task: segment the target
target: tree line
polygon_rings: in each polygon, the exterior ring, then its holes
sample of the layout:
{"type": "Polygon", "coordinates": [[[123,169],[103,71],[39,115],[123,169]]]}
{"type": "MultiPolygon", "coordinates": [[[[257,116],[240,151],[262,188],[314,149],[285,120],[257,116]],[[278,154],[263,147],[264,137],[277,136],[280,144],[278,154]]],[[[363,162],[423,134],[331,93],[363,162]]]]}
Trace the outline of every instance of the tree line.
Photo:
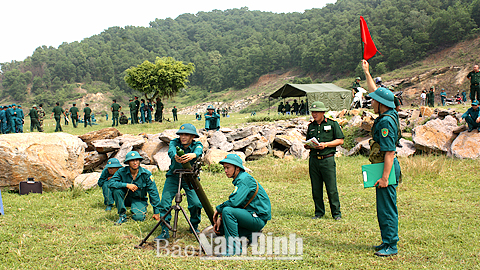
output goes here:
{"type": "Polygon", "coordinates": [[[252,83],[263,74],[295,68],[299,68],[309,74],[329,74],[333,78],[358,75],[361,52],[359,17],[364,17],[377,47],[382,54],[374,57],[370,62],[374,70],[379,74],[425,58],[430,52],[478,35],[480,20],[480,0],[469,1],[437,0],[339,0],[334,4],[327,4],[324,8],[307,10],[302,13],[295,12],[278,14],[269,12],[252,11],[247,8],[233,9],[222,11],[216,10],[194,14],[183,14],[174,19],[156,19],[147,27],[112,27],[99,34],[86,38],[80,42],[64,43],[57,48],[44,46],[38,47],[31,56],[24,60],[1,64],[1,75],[2,97],[17,101],[46,102],[53,97],[67,100],[76,97],[79,93],[72,93],[73,86],[78,83],[102,82],[104,91],[110,91],[117,96],[132,95],[136,93],[125,81],[126,70],[147,61],[154,62],[157,57],[171,57],[175,60],[194,64],[195,72],[189,77],[190,87],[207,92],[215,92],[230,88],[240,89],[252,83]]]}

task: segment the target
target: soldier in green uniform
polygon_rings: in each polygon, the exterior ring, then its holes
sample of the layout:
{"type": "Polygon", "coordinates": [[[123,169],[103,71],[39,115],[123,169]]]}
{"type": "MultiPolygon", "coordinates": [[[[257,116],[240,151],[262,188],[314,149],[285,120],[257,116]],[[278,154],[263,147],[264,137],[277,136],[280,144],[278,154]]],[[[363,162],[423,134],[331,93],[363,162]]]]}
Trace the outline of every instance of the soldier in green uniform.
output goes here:
{"type": "Polygon", "coordinates": [[[115,224],[120,225],[127,221],[126,207],[131,207],[132,219],[138,221],[143,221],[146,216],[148,203],[147,194],[148,194],[150,202],[153,208],[154,213],[153,218],[160,221],[160,200],[156,184],[151,173],[140,166],[140,161],[143,159],[137,151],[130,151],[127,155],[124,163],[129,165],[119,169],[108,182],[108,186],[112,189],[113,197],[118,210],[119,218],[115,224]]]}
{"type": "Polygon", "coordinates": [[[130,97],[129,102],[129,107],[131,118],[131,124],[136,124],[137,121],[136,120],[137,114],[136,105],[134,101],[130,97]]]}
{"type": "Polygon", "coordinates": [[[280,102],[279,106],[278,104],[278,110],[277,108],[278,114],[284,114],[284,107],[285,107],[283,103],[284,102],[280,102]]]}
{"type": "Polygon", "coordinates": [[[467,76],[471,83],[470,90],[470,98],[472,102],[475,100],[480,100],[480,72],[478,64],[473,66],[473,71],[469,72],[467,76]]]}
{"type": "Polygon", "coordinates": [[[91,119],[91,115],[92,111],[91,108],[90,108],[88,103],[85,103],[85,107],[86,106],[83,111],[84,111],[84,127],[87,127],[87,122],[91,127],[92,125],[91,119]]]}
{"type": "Polygon", "coordinates": [[[16,109],[15,111],[16,113],[16,120],[15,125],[16,133],[23,133],[24,115],[24,113],[21,105],[19,104],[16,109]]]}
{"type": "Polygon", "coordinates": [[[6,134],[7,124],[6,111],[6,107],[4,106],[0,106],[0,133],[2,134],[6,134]]]}
{"type": "Polygon", "coordinates": [[[441,99],[442,106],[445,106],[447,95],[447,94],[444,88],[442,88],[441,91],[440,95],[441,99]]]}
{"type": "Polygon", "coordinates": [[[177,112],[178,110],[175,105],[172,110],[173,117],[173,121],[178,121],[177,112]]]}
{"type": "Polygon", "coordinates": [[[44,131],[43,126],[43,121],[46,114],[43,108],[43,104],[41,103],[40,103],[38,108],[37,109],[38,114],[38,118],[40,129],[39,131],[42,132],[44,131]]]}
{"type": "Polygon", "coordinates": [[[259,232],[271,218],[271,204],[268,195],[259,182],[246,172],[241,158],[235,154],[228,154],[225,158],[218,163],[223,165],[227,177],[233,179],[232,183],[235,187],[234,191],[230,194],[228,200],[217,206],[214,215],[214,231],[220,235],[225,235],[227,245],[226,256],[239,255],[242,251],[240,245],[237,245],[233,242],[240,237],[246,237],[252,242],[252,233],[259,232]]]}
{"type": "Polygon", "coordinates": [[[69,111],[70,111],[70,115],[72,120],[72,124],[74,128],[77,128],[78,114],[79,111],[77,107],[75,101],[72,105],[72,106],[69,111]]]}
{"type": "Polygon", "coordinates": [[[207,131],[210,130],[219,130],[220,128],[220,115],[215,112],[215,107],[214,109],[213,105],[208,105],[207,108],[207,113],[204,114],[205,120],[205,128],[207,131]]]}
{"type": "Polygon", "coordinates": [[[296,99],[294,99],[294,101],[292,105],[293,109],[293,114],[294,112],[296,116],[297,115],[299,114],[299,107],[300,107],[296,99]]]}
{"type": "Polygon", "coordinates": [[[163,120],[163,113],[164,105],[159,97],[157,97],[156,99],[156,103],[155,120],[157,122],[162,122],[163,120]]]}
{"type": "Polygon", "coordinates": [[[7,114],[8,129],[9,129],[7,133],[16,133],[16,127],[15,129],[16,119],[16,104],[11,104],[7,110],[6,116],[7,114]]]}
{"type": "Polygon", "coordinates": [[[139,122],[138,114],[140,109],[140,101],[139,101],[137,96],[133,97],[135,98],[134,102],[136,107],[136,113],[135,120],[135,124],[138,124],[139,122]]]}
{"type": "Polygon", "coordinates": [[[124,113],[122,112],[121,111],[121,115],[119,119],[119,123],[122,125],[124,125],[128,124],[128,119],[124,113]]]}
{"type": "Polygon", "coordinates": [[[56,126],[55,131],[56,132],[62,131],[61,123],[61,119],[62,113],[65,118],[65,113],[63,109],[59,106],[59,102],[56,102],[56,106],[54,107],[52,111],[52,114],[51,119],[53,116],[56,122],[56,126]]]}
{"type": "Polygon", "coordinates": [[[474,131],[472,130],[476,128],[477,128],[480,133],[480,125],[479,110],[479,102],[476,100],[474,100],[471,105],[473,105],[461,116],[466,120],[468,127],[468,132],[474,131]]]}
{"type": "Polygon", "coordinates": [[[399,138],[399,123],[398,114],[395,108],[393,93],[382,87],[377,88],[369,72],[369,65],[367,61],[363,59],[362,66],[367,79],[368,89],[370,93],[369,96],[373,99],[372,104],[375,113],[379,114],[379,117],[375,119],[372,129],[372,139],[370,142],[371,149],[369,159],[372,164],[384,162],[384,167],[382,177],[375,183],[376,191],[377,217],[381,233],[382,243],[374,247],[377,251],[374,255],[381,256],[392,256],[398,253],[397,246],[398,238],[398,217],[396,189],[401,175],[401,169],[398,161],[395,156],[396,148],[399,138]],[[389,186],[388,179],[392,166],[395,169],[396,183],[389,186]]]}
{"type": "Polygon", "coordinates": [[[337,122],[325,117],[325,112],[328,110],[322,102],[318,101],[312,103],[310,110],[314,120],[308,125],[306,139],[308,140],[315,137],[320,144],[313,148],[305,144],[305,148],[310,149],[309,170],[312,188],[312,194],[315,206],[315,214],[313,219],[322,218],[325,214],[325,207],[323,199],[323,184],[325,183],[328,198],[332,217],[336,220],[341,220],[340,204],[336,179],[336,165],[334,156],[338,145],[342,145],[344,141],[344,136],[342,130],[337,122]]]}
{"type": "Polygon", "coordinates": [[[354,97],[355,95],[358,91],[357,87],[361,87],[360,83],[361,79],[360,77],[356,77],[355,81],[352,84],[352,96],[354,97]]]}
{"type": "Polygon", "coordinates": [[[114,126],[118,126],[119,115],[119,111],[120,111],[122,107],[117,103],[115,99],[114,98],[113,103],[111,106],[112,116],[112,127],[114,126]]]}
{"type": "Polygon", "coordinates": [[[37,106],[35,105],[33,105],[32,108],[29,113],[29,116],[31,120],[30,131],[33,133],[36,128],[38,132],[40,129],[38,121],[38,117],[37,106]]]}
{"type": "Polygon", "coordinates": [[[434,101],[435,95],[434,97],[435,88],[436,87],[432,86],[431,85],[430,90],[427,94],[427,98],[426,96],[427,101],[427,105],[430,107],[434,107],[434,101]]]}
{"type": "Polygon", "coordinates": [[[290,115],[291,113],[291,106],[288,101],[287,101],[284,108],[285,114],[290,115]]]}
{"type": "Polygon", "coordinates": [[[119,160],[115,158],[112,158],[107,161],[107,164],[103,170],[98,180],[98,186],[102,188],[102,190],[104,198],[104,203],[106,207],[105,211],[111,211],[114,203],[113,194],[112,196],[112,191],[108,185],[108,182],[119,169],[123,167],[119,161],[119,160]]]}
{"type": "MultiPolygon", "coordinates": [[[[182,125],[177,132],[180,138],[176,138],[170,141],[168,153],[171,160],[171,164],[167,173],[165,183],[163,188],[160,209],[161,216],[165,215],[171,206],[173,199],[177,193],[179,180],[179,175],[173,173],[177,169],[183,169],[182,164],[189,162],[192,166],[203,153],[203,146],[201,142],[193,140],[194,138],[198,138],[199,136],[194,125],[188,123],[182,125]],[[183,150],[185,154],[181,156],[177,155],[176,146],[183,150]]],[[[188,204],[188,209],[190,213],[190,220],[195,230],[198,232],[198,226],[201,220],[201,213],[202,205],[194,190],[190,188],[186,182],[182,179],[181,185],[185,192],[188,204]]],[[[169,229],[162,223],[162,233],[155,239],[165,239],[169,238],[169,229]]],[[[168,215],[165,219],[167,223],[169,223],[172,215],[168,215]]]]}

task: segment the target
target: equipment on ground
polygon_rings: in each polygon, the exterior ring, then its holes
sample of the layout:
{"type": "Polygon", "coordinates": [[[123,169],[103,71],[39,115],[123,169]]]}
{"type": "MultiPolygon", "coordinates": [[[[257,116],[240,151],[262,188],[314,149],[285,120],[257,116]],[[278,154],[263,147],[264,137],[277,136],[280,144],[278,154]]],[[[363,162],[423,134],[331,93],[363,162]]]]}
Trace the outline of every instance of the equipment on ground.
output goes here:
{"type": "Polygon", "coordinates": [[[31,193],[39,193],[41,194],[43,190],[42,185],[42,183],[38,181],[34,181],[34,178],[28,178],[27,181],[21,181],[19,184],[19,194],[22,195],[28,194],[31,193]]]}

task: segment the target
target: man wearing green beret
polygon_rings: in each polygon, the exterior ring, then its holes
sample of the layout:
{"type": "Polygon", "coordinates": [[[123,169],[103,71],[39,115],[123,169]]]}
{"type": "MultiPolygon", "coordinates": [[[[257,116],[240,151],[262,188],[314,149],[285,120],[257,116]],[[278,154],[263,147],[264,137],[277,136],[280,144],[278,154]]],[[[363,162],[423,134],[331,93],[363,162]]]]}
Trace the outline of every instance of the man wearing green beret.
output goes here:
{"type": "Polygon", "coordinates": [[[61,122],[61,114],[62,116],[62,113],[65,118],[65,113],[63,109],[59,106],[59,102],[56,102],[56,106],[54,107],[52,111],[52,116],[50,117],[54,117],[55,121],[56,121],[56,125],[55,132],[60,132],[62,131],[61,122]]]}
{"type": "Polygon", "coordinates": [[[114,203],[112,192],[109,186],[108,187],[108,182],[119,169],[123,167],[119,161],[119,160],[115,158],[112,158],[107,161],[107,164],[103,170],[99,178],[97,185],[102,188],[102,190],[104,198],[104,203],[106,207],[105,211],[111,211],[114,203]]]}
{"type": "Polygon", "coordinates": [[[79,111],[77,107],[76,108],[76,104],[75,101],[72,105],[72,106],[69,111],[70,111],[70,115],[72,120],[73,127],[76,128],[77,128],[78,114],[79,111]]]}
{"type": "Polygon", "coordinates": [[[271,218],[271,204],[268,196],[266,192],[259,182],[246,172],[241,158],[235,154],[228,154],[225,158],[219,162],[224,168],[226,176],[233,179],[232,183],[235,187],[234,191],[230,194],[228,200],[217,206],[214,215],[214,230],[217,235],[225,235],[227,245],[226,256],[242,254],[241,245],[234,241],[240,237],[247,237],[251,242],[253,232],[260,232],[262,229],[271,218]]]}
{"type": "Polygon", "coordinates": [[[336,151],[336,147],[343,144],[344,140],[344,136],[342,130],[337,122],[325,117],[325,112],[328,111],[323,102],[315,101],[310,108],[311,113],[314,120],[308,125],[306,139],[316,138],[319,144],[313,147],[305,145],[305,149],[310,149],[309,166],[309,171],[312,189],[312,194],[315,206],[315,214],[313,219],[322,218],[325,214],[325,207],[323,199],[323,184],[325,184],[332,217],[336,220],[341,220],[340,204],[336,179],[336,165],[334,156],[336,151]]]}
{"type": "Polygon", "coordinates": [[[363,59],[362,67],[366,76],[368,85],[369,95],[372,99],[372,106],[375,113],[380,115],[375,120],[372,129],[372,139],[370,142],[370,154],[369,159],[372,164],[384,162],[382,177],[375,183],[376,191],[377,218],[380,228],[382,241],[380,245],[374,246],[375,252],[374,254],[381,257],[396,255],[398,252],[397,248],[398,236],[398,217],[396,189],[401,175],[401,169],[398,161],[395,155],[396,149],[399,139],[399,123],[398,114],[395,109],[394,96],[392,92],[382,86],[377,88],[369,72],[369,65],[367,61],[363,59]],[[389,186],[388,178],[393,167],[395,171],[396,183],[389,186]]]}
{"type": "Polygon", "coordinates": [[[120,225],[127,221],[126,207],[131,207],[132,219],[136,221],[142,221],[146,218],[148,202],[147,195],[148,194],[150,202],[153,208],[153,218],[160,221],[160,201],[158,191],[152,175],[149,171],[140,166],[140,161],[143,159],[137,151],[130,151],[126,156],[124,163],[128,165],[119,169],[108,182],[108,187],[111,188],[115,204],[118,210],[119,218],[115,224],[120,225]]]}
{"type": "MultiPolygon", "coordinates": [[[[160,209],[161,216],[165,215],[171,206],[174,198],[178,190],[179,175],[174,173],[175,170],[183,168],[182,164],[189,162],[192,166],[203,153],[203,146],[201,142],[193,140],[194,138],[198,138],[199,136],[194,125],[188,123],[183,125],[182,125],[176,133],[179,137],[170,141],[168,153],[171,160],[171,164],[167,173],[165,183],[163,188],[160,209]],[[177,155],[177,147],[184,151],[184,155],[180,156],[177,155]]],[[[187,182],[182,179],[181,187],[184,189],[187,199],[188,205],[188,209],[190,213],[190,220],[195,230],[198,232],[198,226],[201,220],[201,213],[202,205],[194,190],[188,186],[187,182]]],[[[169,238],[169,229],[162,223],[162,233],[155,239],[165,239],[169,238]]],[[[168,215],[164,220],[169,223],[172,215],[168,215]]]]}

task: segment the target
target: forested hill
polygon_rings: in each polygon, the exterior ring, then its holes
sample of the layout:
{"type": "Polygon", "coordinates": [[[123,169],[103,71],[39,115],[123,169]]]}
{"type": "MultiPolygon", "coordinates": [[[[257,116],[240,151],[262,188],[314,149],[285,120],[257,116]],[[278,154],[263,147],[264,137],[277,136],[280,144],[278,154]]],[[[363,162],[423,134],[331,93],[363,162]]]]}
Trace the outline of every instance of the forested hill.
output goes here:
{"type": "Polygon", "coordinates": [[[364,16],[377,47],[382,54],[374,57],[371,61],[372,68],[379,74],[424,58],[430,53],[458,42],[478,35],[480,20],[480,0],[471,1],[461,0],[339,0],[334,4],[328,4],[325,8],[307,10],[303,13],[293,13],[279,14],[267,12],[251,11],[246,8],[181,15],[174,19],[157,19],[151,22],[149,27],[112,27],[97,35],[86,38],[80,42],[64,43],[57,48],[42,46],[37,48],[32,56],[20,62],[2,63],[0,78],[3,89],[1,96],[4,100],[52,104],[58,100],[63,101],[78,98],[81,94],[73,91],[75,83],[85,83],[84,88],[88,91],[109,91],[118,98],[135,93],[124,83],[125,70],[146,60],[153,62],[156,57],[172,57],[180,61],[194,63],[196,70],[190,78],[190,87],[196,91],[215,92],[229,88],[240,89],[250,84],[263,74],[297,68],[315,78],[320,77],[325,80],[358,75],[360,71],[358,64],[361,57],[361,47],[359,31],[359,16],[364,16]]]}

